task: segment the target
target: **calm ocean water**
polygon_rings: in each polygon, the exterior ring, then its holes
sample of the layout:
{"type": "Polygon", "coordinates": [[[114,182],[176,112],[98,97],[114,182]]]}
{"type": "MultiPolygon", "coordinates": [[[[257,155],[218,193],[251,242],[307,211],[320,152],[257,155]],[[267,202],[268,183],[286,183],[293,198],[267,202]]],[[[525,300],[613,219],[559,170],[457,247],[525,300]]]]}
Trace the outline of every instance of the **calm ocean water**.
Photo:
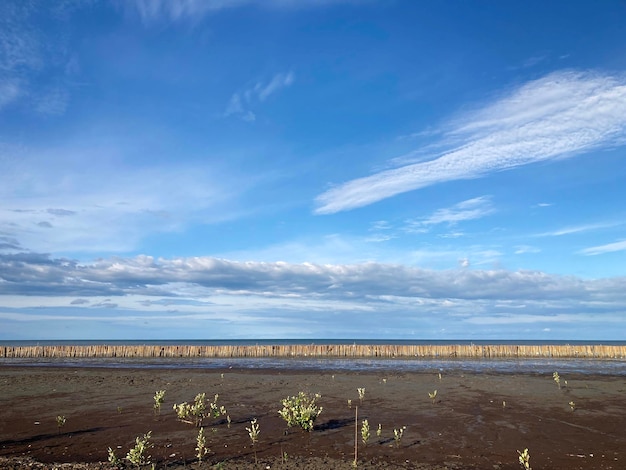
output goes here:
{"type": "MultiPolygon", "coordinates": [[[[397,358],[378,359],[328,358],[233,358],[221,359],[208,358],[100,359],[83,358],[78,359],[0,359],[0,365],[25,366],[97,367],[110,368],[172,368],[217,369],[227,368],[240,369],[265,369],[335,371],[378,371],[386,373],[417,371],[456,371],[494,373],[551,373],[557,369],[560,373],[596,374],[626,377],[626,360],[602,359],[443,359],[421,358],[417,359],[397,358]]],[[[95,345],[103,344],[116,345],[272,345],[289,344],[407,344],[435,345],[458,344],[525,344],[532,345],[587,344],[626,345],[626,341],[530,341],[508,340],[504,341],[482,340],[345,340],[330,339],[304,340],[281,339],[265,340],[113,340],[109,341],[99,340],[0,341],[0,346],[95,345]]]]}

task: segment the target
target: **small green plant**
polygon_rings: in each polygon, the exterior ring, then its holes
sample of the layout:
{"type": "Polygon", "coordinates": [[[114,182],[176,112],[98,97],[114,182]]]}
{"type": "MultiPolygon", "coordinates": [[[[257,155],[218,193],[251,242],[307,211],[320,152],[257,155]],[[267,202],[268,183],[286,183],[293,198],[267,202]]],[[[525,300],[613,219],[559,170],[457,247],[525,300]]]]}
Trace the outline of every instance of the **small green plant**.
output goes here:
{"type": "Polygon", "coordinates": [[[226,417],[227,422],[227,426],[230,430],[231,424],[231,418],[229,414],[227,414],[226,417]]]}
{"type": "Polygon", "coordinates": [[[154,402],[154,408],[155,414],[159,415],[160,413],[161,407],[164,402],[164,399],[166,391],[164,390],[158,390],[160,391],[156,391],[154,397],[153,396],[154,402]]]}
{"type": "Polygon", "coordinates": [[[394,440],[397,448],[398,446],[399,448],[403,435],[404,431],[406,430],[406,426],[404,426],[396,430],[394,427],[394,440]]]}
{"type": "Polygon", "coordinates": [[[558,372],[554,372],[553,375],[553,379],[556,383],[557,384],[559,389],[561,389],[560,378],[558,372]]]}
{"type": "Polygon", "coordinates": [[[151,431],[150,431],[141,437],[136,437],[135,442],[135,446],[128,451],[126,458],[130,463],[138,467],[138,468],[143,465],[150,464],[151,457],[146,455],[146,451],[154,446],[149,442],[151,437],[151,431]]]}
{"type": "Polygon", "coordinates": [[[321,412],[323,408],[316,405],[316,401],[321,398],[320,394],[311,395],[304,392],[300,392],[297,396],[288,397],[282,400],[283,408],[278,413],[287,423],[288,427],[297,426],[308,432],[312,431],[314,426],[314,422],[321,412]]]}
{"type": "Polygon", "coordinates": [[[365,388],[357,388],[357,390],[360,402],[362,403],[364,399],[365,395],[365,388]]]}
{"type": "Polygon", "coordinates": [[[256,417],[251,422],[251,426],[250,428],[246,427],[246,429],[251,440],[253,449],[254,449],[255,459],[255,463],[257,463],[257,458],[256,449],[255,445],[258,440],[258,439],[260,432],[256,417]]]}
{"type": "Polygon", "coordinates": [[[523,452],[517,451],[519,455],[518,459],[521,466],[524,470],[532,470],[529,463],[530,457],[527,447],[523,452]]]}
{"type": "Polygon", "coordinates": [[[429,397],[434,405],[434,402],[435,404],[437,394],[437,390],[432,391],[434,392],[428,392],[429,397]]]}
{"type": "Polygon", "coordinates": [[[368,420],[367,419],[362,421],[361,432],[361,436],[363,444],[366,445],[370,437],[370,428],[368,420]]]}
{"type": "Polygon", "coordinates": [[[253,446],[258,442],[258,438],[260,433],[259,426],[255,417],[250,423],[251,423],[251,427],[250,428],[246,427],[246,431],[247,430],[253,446]]]}
{"type": "Polygon", "coordinates": [[[576,410],[575,409],[576,405],[574,401],[570,401],[569,404],[570,408],[572,412],[576,410]]]}
{"type": "Polygon", "coordinates": [[[214,401],[207,404],[206,395],[205,393],[198,393],[194,399],[194,403],[190,404],[186,402],[179,404],[174,404],[173,407],[179,420],[191,424],[201,427],[205,418],[210,416],[216,418],[220,416],[227,415],[227,411],[225,407],[217,404],[219,398],[218,394],[214,395],[214,401]]]}
{"type": "Polygon", "coordinates": [[[351,409],[352,407],[352,400],[350,399],[348,399],[347,402],[349,408],[351,409]]]}
{"type": "Polygon", "coordinates": [[[205,455],[210,452],[206,444],[206,438],[204,433],[204,429],[202,426],[199,430],[196,441],[197,441],[196,449],[196,456],[200,462],[205,455]]]}
{"type": "Polygon", "coordinates": [[[66,423],[66,419],[65,416],[59,415],[56,417],[56,421],[58,429],[58,432],[60,435],[61,429],[66,423]]]}
{"type": "Polygon", "coordinates": [[[439,381],[443,380],[442,379],[442,375],[439,371],[438,376],[439,381]]]}
{"type": "Polygon", "coordinates": [[[108,462],[115,466],[119,468],[120,467],[122,466],[122,463],[116,455],[114,450],[110,447],[108,447],[108,462]]]}
{"type": "Polygon", "coordinates": [[[381,437],[382,433],[382,427],[380,423],[379,422],[376,433],[377,437],[381,437]]]}

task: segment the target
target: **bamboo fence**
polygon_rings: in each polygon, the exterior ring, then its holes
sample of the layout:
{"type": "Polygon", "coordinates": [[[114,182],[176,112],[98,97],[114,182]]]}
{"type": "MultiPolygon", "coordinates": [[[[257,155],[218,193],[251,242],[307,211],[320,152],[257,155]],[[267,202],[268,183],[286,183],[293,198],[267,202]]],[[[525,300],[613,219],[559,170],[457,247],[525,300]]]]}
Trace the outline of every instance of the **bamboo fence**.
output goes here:
{"type": "Polygon", "coordinates": [[[474,358],[570,358],[626,359],[626,345],[476,345],[472,344],[444,345],[374,345],[358,344],[258,345],[111,345],[96,345],[16,346],[0,346],[0,358],[285,358],[289,357],[302,358],[474,358]]]}

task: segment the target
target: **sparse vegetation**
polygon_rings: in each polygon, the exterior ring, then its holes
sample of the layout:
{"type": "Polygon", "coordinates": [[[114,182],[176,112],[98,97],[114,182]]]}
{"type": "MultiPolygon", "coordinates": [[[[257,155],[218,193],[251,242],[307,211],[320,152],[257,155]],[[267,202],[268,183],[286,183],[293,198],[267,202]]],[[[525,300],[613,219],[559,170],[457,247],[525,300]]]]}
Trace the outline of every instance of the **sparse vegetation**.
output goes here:
{"type": "Polygon", "coordinates": [[[436,400],[438,390],[437,392],[436,388],[433,392],[428,392],[429,397],[431,400],[433,404],[434,404],[436,400]]]}
{"type": "Polygon", "coordinates": [[[58,429],[59,435],[61,431],[61,429],[66,423],[66,417],[61,415],[59,415],[56,417],[56,421],[58,429]]]}
{"type": "Polygon", "coordinates": [[[201,463],[203,458],[206,454],[210,452],[206,444],[206,438],[204,432],[204,428],[200,427],[196,440],[196,456],[201,463]]]}
{"type": "Polygon", "coordinates": [[[250,438],[254,451],[255,459],[255,463],[257,463],[257,457],[255,444],[257,443],[260,432],[256,417],[251,421],[251,425],[250,428],[246,427],[246,429],[250,438]]]}
{"type": "Polygon", "coordinates": [[[357,390],[360,402],[362,403],[364,399],[365,395],[365,388],[357,388],[357,390]]]}
{"type": "Polygon", "coordinates": [[[217,404],[219,397],[218,393],[214,395],[214,400],[207,405],[206,397],[206,393],[198,393],[194,399],[194,403],[190,404],[186,402],[179,404],[174,404],[173,407],[179,420],[191,424],[201,427],[205,418],[210,416],[216,418],[227,414],[226,408],[217,404]]]}
{"type": "Polygon", "coordinates": [[[110,447],[108,447],[108,462],[117,467],[121,467],[122,465],[121,461],[119,459],[116,455],[114,450],[110,447]]]}
{"type": "Polygon", "coordinates": [[[156,391],[154,397],[153,396],[154,402],[154,408],[155,414],[159,415],[160,413],[161,407],[164,402],[164,399],[166,391],[164,390],[158,390],[160,391],[156,391]]]}
{"type": "Polygon", "coordinates": [[[532,470],[529,463],[530,457],[530,456],[529,452],[527,447],[523,452],[517,451],[519,455],[518,459],[521,466],[524,470],[532,470]]]}
{"type": "Polygon", "coordinates": [[[369,423],[367,419],[366,419],[362,421],[361,432],[361,436],[363,444],[366,445],[370,437],[370,428],[369,423]]]}
{"type": "Polygon", "coordinates": [[[553,375],[553,379],[556,383],[557,384],[559,389],[561,389],[560,377],[558,373],[559,372],[554,372],[553,375]]]}
{"type": "Polygon", "coordinates": [[[143,465],[150,464],[151,456],[147,455],[146,454],[149,449],[153,447],[152,443],[150,443],[151,431],[140,437],[136,437],[135,442],[135,446],[130,449],[127,454],[126,458],[130,463],[134,465],[138,468],[143,465]]]}
{"type": "Polygon", "coordinates": [[[406,431],[406,426],[404,426],[396,430],[394,427],[394,440],[397,448],[398,446],[399,448],[405,429],[406,431]]]}
{"type": "Polygon", "coordinates": [[[379,422],[376,433],[377,437],[381,437],[382,435],[382,426],[379,422]]]}
{"type": "Polygon", "coordinates": [[[308,432],[312,431],[314,426],[314,422],[321,413],[324,408],[316,406],[316,401],[321,398],[320,394],[311,395],[304,392],[300,392],[297,396],[288,397],[282,400],[283,408],[278,413],[287,423],[288,427],[297,426],[308,432]]]}

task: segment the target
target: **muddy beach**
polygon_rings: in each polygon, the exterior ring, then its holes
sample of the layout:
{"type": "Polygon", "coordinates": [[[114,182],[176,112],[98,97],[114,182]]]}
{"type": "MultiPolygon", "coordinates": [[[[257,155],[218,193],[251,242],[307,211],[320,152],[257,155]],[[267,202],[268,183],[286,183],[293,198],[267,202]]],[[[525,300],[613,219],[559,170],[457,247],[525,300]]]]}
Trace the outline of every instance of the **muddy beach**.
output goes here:
{"type": "Polygon", "coordinates": [[[150,461],[158,468],[291,469],[354,468],[355,410],[358,405],[358,468],[480,469],[519,469],[517,450],[529,449],[533,469],[626,469],[626,377],[622,375],[562,374],[559,387],[550,374],[449,371],[380,371],[257,369],[195,369],[51,367],[0,365],[0,468],[114,468],[107,463],[107,450],[110,446],[122,460],[137,437],[151,431],[150,461]],[[231,419],[230,426],[224,417],[204,421],[209,452],[199,464],[195,454],[197,428],[178,420],[172,408],[175,403],[190,402],[202,391],[211,399],[218,393],[220,405],[225,406],[231,419]],[[282,399],[300,392],[319,393],[322,411],[311,433],[288,427],[278,414],[282,399]],[[246,428],[256,417],[260,430],[259,441],[252,447],[246,428]],[[167,390],[160,414],[154,413],[154,395],[157,390],[167,390]],[[360,430],[363,419],[367,419],[372,433],[366,445],[361,442],[360,430]],[[394,430],[406,427],[400,441],[394,440],[394,430]],[[59,428],[55,417],[65,415],[66,423],[59,428]],[[359,400],[358,388],[365,388],[364,400],[359,400]],[[375,433],[380,423],[382,435],[375,433]],[[428,395],[438,390],[433,400],[428,395]]]}

